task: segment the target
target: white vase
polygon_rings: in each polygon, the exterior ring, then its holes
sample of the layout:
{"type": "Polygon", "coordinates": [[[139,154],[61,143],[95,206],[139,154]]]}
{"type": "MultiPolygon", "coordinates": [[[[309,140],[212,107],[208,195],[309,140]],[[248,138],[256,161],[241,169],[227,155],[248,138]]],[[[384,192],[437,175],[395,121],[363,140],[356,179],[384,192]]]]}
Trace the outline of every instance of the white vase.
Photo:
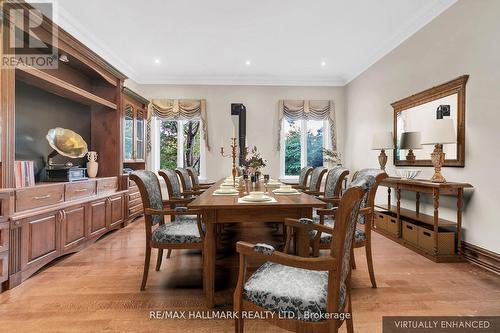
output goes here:
{"type": "Polygon", "coordinates": [[[95,178],[97,175],[98,170],[97,153],[94,151],[89,151],[87,154],[87,160],[88,158],[87,167],[87,173],[90,178],[95,178]]]}

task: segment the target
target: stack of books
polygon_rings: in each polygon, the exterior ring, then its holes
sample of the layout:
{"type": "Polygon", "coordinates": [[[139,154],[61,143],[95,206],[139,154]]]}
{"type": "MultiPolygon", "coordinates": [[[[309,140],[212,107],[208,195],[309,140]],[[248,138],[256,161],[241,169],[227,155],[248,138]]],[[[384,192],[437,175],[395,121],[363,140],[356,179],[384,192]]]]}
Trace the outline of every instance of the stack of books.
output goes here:
{"type": "Polygon", "coordinates": [[[14,168],[15,168],[14,172],[15,176],[15,187],[18,188],[33,186],[35,185],[34,166],[33,161],[15,161],[14,168]]]}

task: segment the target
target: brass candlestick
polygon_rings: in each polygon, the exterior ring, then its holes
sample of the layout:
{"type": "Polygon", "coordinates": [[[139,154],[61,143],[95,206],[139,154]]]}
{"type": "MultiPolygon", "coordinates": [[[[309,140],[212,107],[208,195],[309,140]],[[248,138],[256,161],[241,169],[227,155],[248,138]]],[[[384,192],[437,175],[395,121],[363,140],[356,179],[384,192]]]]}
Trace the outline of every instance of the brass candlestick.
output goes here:
{"type": "Polygon", "coordinates": [[[231,144],[231,154],[229,155],[224,154],[224,147],[221,146],[220,151],[222,157],[228,157],[232,158],[232,167],[233,185],[236,189],[240,189],[239,184],[237,187],[236,182],[236,177],[237,171],[236,164],[236,160],[238,156],[237,153],[237,146],[236,142],[237,138],[233,137],[234,138],[231,138],[232,143],[231,144]]]}

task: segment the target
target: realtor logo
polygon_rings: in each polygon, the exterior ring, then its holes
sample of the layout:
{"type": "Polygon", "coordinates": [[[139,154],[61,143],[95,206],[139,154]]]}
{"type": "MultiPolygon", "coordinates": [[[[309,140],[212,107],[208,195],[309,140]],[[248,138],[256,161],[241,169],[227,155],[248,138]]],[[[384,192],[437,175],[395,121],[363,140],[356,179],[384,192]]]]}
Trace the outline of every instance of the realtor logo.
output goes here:
{"type": "Polygon", "coordinates": [[[53,3],[49,2],[31,2],[29,5],[23,2],[13,1],[1,1],[1,14],[0,19],[4,29],[4,47],[1,62],[1,68],[9,68],[23,66],[28,66],[40,69],[56,69],[58,64],[57,31],[57,27],[52,23],[53,13],[53,3]]]}

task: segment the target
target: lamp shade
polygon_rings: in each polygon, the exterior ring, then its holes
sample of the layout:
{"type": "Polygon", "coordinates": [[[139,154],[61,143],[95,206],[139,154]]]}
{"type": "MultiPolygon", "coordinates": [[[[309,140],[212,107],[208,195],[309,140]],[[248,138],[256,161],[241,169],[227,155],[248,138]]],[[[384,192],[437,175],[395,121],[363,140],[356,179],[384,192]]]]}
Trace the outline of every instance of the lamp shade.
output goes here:
{"type": "Polygon", "coordinates": [[[372,145],[372,149],[376,150],[381,149],[393,149],[394,147],[394,141],[393,137],[392,132],[380,132],[374,134],[373,139],[372,145]]]}
{"type": "Polygon", "coordinates": [[[404,132],[401,134],[400,143],[400,149],[421,149],[423,148],[421,144],[421,133],[419,132],[404,132]]]}
{"type": "Polygon", "coordinates": [[[422,138],[422,145],[445,144],[456,143],[456,133],[453,120],[449,118],[445,118],[443,119],[437,119],[432,122],[426,129],[423,133],[422,138]]]}

